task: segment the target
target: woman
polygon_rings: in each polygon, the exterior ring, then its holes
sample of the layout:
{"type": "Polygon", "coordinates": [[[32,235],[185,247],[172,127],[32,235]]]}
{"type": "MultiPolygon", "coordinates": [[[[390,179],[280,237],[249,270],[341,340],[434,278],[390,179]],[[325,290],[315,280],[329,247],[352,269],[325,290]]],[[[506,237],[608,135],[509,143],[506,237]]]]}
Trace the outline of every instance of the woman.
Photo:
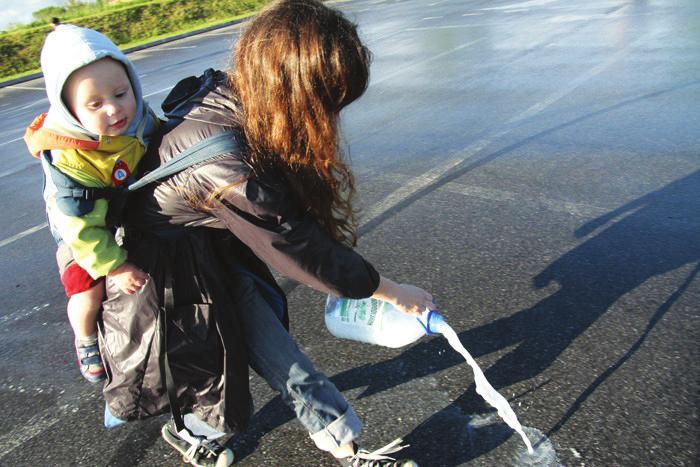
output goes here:
{"type": "Polygon", "coordinates": [[[232,70],[226,73],[207,70],[202,77],[182,80],[162,104],[168,120],[162,127],[161,139],[151,145],[158,149],[146,157],[141,165],[155,167],[209,137],[229,131],[239,148],[194,166],[136,193],[128,203],[125,242],[131,260],[150,273],[153,280],[138,295],[126,296],[111,287],[104,311],[102,340],[110,376],[105,391],[109,414],[125,420],[157,414],[170,404],[178,412],[187,412],[183,422],[164,426],[163,437],[196,465],[228,465],[233,454],[208,441],[225,431],[243,430],[251,412],[247,372],[248,364],[281,394],[320,449],[330,452],[343,465],[415,465],[412,461],[390,462],[384,455],[401,448],[393,445],[371,454],[357,448],[353,441],[359,435],[362,424],[348,403],[323,373],[318,373],[287,332],[286,300],[266,266],[319,291],[355,298],[372,297],[390,302],[408,314],[418,315],[432,303],[432,295],[417,287],[397,284],[381,275],[351,247],[356,243],[356,221],[351,199],[354,190],[353,175],[339,154],[338,118],[340,110],[362,95],[368,84],[370,55],[357,36],[356,27],[338,12],[315,0],[282,0],[271,5],[252,21],[236,45],[232,70]],[[158,321],[165,320],[167,332],[159,340],[158,321]],[[143,339],[124,339],[125,328],[143,339]],[[165,316],[156,312],[164,304],[165,316]],[[202,428],[204,422],[217,430],[202,428]]]}

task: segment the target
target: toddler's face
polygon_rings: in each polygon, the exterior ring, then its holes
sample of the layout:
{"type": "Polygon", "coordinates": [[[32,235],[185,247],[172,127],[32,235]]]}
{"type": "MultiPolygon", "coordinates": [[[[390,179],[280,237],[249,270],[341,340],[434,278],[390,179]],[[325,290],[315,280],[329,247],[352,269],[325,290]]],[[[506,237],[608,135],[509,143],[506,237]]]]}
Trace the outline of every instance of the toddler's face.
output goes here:
{"type": "Polygon", "coordinates": [[[70,75],[64,86],[62,96],[65,103],[72,113],[87,130],[98,135],[107,136],[118,136],[125,132],[134,118],[137,106],[130,80],[122,64],[110,58],[105,58],[78,69],[70,75]]]}

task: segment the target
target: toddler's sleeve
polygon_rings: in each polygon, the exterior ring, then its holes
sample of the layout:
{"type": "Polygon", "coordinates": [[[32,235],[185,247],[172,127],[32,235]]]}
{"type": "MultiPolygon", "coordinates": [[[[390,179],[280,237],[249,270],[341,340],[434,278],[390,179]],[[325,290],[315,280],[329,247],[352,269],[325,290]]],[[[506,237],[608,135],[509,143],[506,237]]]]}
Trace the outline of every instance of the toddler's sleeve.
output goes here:
{"type": "Polygon", "coordinates": [[[107,200],[97,199],[92,211],[82,216],[69,216],[56,209],[52,214],[52,220],[62,239],[71,249],[75,261],[95,279],[104,276],[124,263],[127,257],[127,252],[117,244],[114,236],[106,224],[106,217],[108,206],[107,200]]]}

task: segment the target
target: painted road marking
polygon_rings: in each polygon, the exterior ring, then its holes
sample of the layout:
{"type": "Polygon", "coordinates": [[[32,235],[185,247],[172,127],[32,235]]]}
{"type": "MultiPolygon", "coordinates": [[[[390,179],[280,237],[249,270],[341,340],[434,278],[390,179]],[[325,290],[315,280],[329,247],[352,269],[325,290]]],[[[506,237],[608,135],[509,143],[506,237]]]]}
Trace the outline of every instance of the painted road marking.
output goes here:
{"type": "Polygon", "coordinates": [[[0,146],[5,146],[3,145],[11,144],[11,143],[19,141],[23,139],[23,137],[19,137],[2,143],[0,143],[0,146]]]}
{"type": "Polygon", "coordinates": [[[172,86],[167,87],[155,92],[147,94],[143,96],[145,98],[153,96],[170,90],[174,87],[174,85],[170,85],[172,86]]]}
{"type": "Polygon", "coordinates": [[[371,81],[370,86],[375,85],[397,76],[402,75],[409,69],[431,62],[444,56],[448,55],[485,40],[485,38],[481,38],[460,45],[451,49],[425,59],[415,62],[409,64],[396,70],[393,72],[383,76],[375,81],[371,81]]]}
{"type": "MultiPolygon", "coordinates": [[[[531,197],[519,193],[474,185],[467,185],[456,182],[448,182],[437,190],[439,191],[481,199],[488,201],[513,203],[526,206],[534,210],[545,210],[553,212],[564,213],[577,217],[585,219],[597,218],[613,210],[613,207],[603,207],[582,203],[571,202],[543,197],[531,197]]],[[[413,182],[411,176],[398,173],[384,173],[371,179],[399,185],[405,185],[413,182]]]]}
{"type": "Polygon", "coordinates": [[[45,87],[37,87],[29,86],[15,85],[12,87],[16,89],[27,90],[34,90],[45,91],[45,87]]]}
{"type": "Polygon", "coordinates": [[[628,47],[619,51],[608,59],[573,81],[570,85],[527,109],[509,120],[508,125],[489,137],[481,138],[456,153],[449,159],[447,164],[436,167],[426,173],[408,180],[404,185],[388,195],[383,200],[367,210],[367,220],[359,227],[361,228],[372,223],[378,218],[418,192],[424,190],[479,153],[494,142],[499,140],[515,128],[512,124],[533,116],[539,113],[573,91],[586,81],[597,75],[628,53],[628,49],[645,38],[643,36],[628,47]]]}
{"type": "Polygon", "coordinates": [[[49,307],[51,305],[48,303],[42,304],[44,305],[35,306],[30,309],[22,309],[14,311],[4,316],[0,317],[0,324],[4,324],[11,321],[17,321],[28,318],[32,316],[36,313],[49,307]]]}
{"type": "Polygon", "coordinates": [[[532,0],[528,1],[495,7],[481,8],[480,10],[486,11],[497,10],[509,10],[523,8],[529,8],[537,6],[542,6],[557,2],[559,0],[532,0]]]}
{"type": "Polygon", "coordinates": [[[8,245],[22,238],[42,230],[49,226],[45,221],[44,223],[37,225],[15,235],[4,240],[0,241],[0,248],[8,245]]]}

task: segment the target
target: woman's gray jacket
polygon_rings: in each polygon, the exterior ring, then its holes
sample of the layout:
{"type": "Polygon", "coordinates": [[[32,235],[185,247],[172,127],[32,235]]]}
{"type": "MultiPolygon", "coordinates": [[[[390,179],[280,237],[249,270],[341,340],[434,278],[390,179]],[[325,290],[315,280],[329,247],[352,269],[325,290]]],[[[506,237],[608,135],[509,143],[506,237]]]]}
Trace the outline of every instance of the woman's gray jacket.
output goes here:
{"type": "Polygon", "coordinates": [[[103,393],[111,413],[124,421],[143,418],[168,411],[169,403],[164,376],[165,364],[171,371],[178,405],[183,412],[192,412],[216,428],[227,432],[243,430],[251,414],[246,344],[242,336],[237,311],[243,305],[234,296],[236,278],[242,273],[254,278],[262,294],[287,325],[286,299],[267,266],[296,281],[321,291],[354,298],[370,297],[379,285],[379,274],[355,251],[335,241],[299,206],[284,175],[268,172],[259,175],[245,160],[245,144],[236,124],[236,102],[223,73],[208,70],[201,76],[180,81],[162,104],[166,119],[139,169],[149,171],[207,137],[234,130],[241,149],[192,166],[168,178],[144,187],[130,196],[125,211],[125,244],[130,260],[151,275],[149,282],[139,294],[124,295],[109,280],[100,327],[100,342],[108,376],[103,393]],[[165,307],[171,289],[174,305],[165,307]]]}

